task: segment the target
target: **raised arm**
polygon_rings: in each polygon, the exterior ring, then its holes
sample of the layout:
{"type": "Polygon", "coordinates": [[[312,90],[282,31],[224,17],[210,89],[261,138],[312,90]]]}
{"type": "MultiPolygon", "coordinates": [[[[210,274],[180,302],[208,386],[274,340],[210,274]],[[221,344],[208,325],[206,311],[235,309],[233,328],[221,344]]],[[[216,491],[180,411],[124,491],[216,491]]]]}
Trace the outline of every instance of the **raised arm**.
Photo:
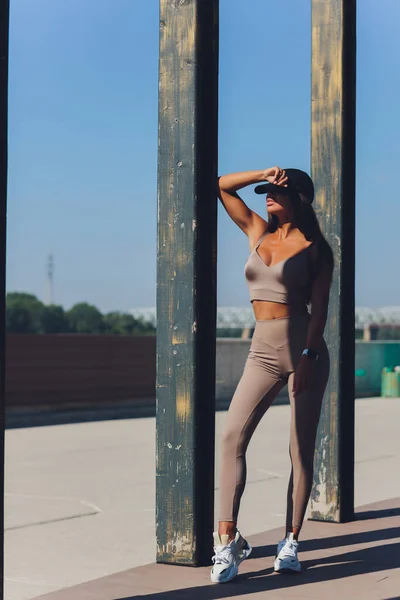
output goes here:
{"type": "Polygon", "coordinates": [[[224,207],[231,218],[251,240],[260,237],[266,230],[268,226],[267,221],[258,214],[249,208],[239,195],[237,191],[249,185],[268,181],[271,182],[282,183],[285,176],[284,172],[278,167],[273,167],[268,169],[233,173],[219,177],[218,184],[219,197],[224,207]]]}

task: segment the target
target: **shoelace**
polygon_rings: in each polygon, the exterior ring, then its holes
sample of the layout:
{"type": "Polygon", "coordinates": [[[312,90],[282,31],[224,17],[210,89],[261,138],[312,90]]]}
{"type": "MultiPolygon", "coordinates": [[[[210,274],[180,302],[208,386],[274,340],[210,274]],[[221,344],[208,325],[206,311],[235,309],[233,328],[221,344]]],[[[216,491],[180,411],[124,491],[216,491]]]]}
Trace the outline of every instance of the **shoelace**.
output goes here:
{"type": "Polygon", "coordinates": [[[282,540],[278,543],[278,554],[280,551],[285,546],[286,542],[286,539],[282,540]]]}
{"type": "Polygon", "coordinates": [[[296,544],[292,542],[287,542],[282,549],[283,550],[284,550],[283,554],[286,556],[296,557],[294,556],[296,556],[297,544],[296,544]]]}
{"type": "Polygon", "coordinates": [[[221,550],[216,550],[216,554],[212,557],[212,561],[216,564],[228,564],[231,562],[230,559],[232,554],[232,550],[229,546],[225,546],[220,549],[221,550]]]}

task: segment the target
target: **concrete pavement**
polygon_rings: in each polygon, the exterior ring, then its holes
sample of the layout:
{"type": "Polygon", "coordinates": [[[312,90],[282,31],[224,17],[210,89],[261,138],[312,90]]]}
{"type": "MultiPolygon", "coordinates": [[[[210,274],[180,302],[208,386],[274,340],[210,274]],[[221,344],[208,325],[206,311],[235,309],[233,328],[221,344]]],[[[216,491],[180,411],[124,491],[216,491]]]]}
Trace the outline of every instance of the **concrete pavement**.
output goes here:
{"type": "MultiPolygon", "coordinates": [[[[9,430],[6,434],[6,534],[5,596],[7,600],[22,600],[154,562],[155,553],[154,520],[155,422],[153,418],[134,419],[9,430]]],[[[248,452],[248,483],[242,504],[240,526],[246,536],[279,527],[281,533],[284,520],[286,488],[289,471],[288,443],[289,421],[289,405],[272,406],[255,433],[248,452]]],[[[400,445],[398,431],[400,400],[375,398],[356,401],[356,506],[400,496],[400,445]]],[[[221,435],[226,412],[217,413],[217,483],[221,435]]]]}
{"type": "Polygon", "coordinates": [[[265,600],[303,599],[314,600],[353,600],[358,597],[367,600],[396,600],[400,589],[400,498],[371,504],[356,512],[356,519],[350,523],[338,524],[306,521],[302,535],[301,548],[302,573],[279,575],[273,572],[273,565],[276,543],[280,536],[280,529],[257,534],[248,538],[254,549],[249,558],[241,565],[238,577],[230,583],[219,585],[210,583],[209,567],[193,568],[151,564],[90,582],[41,596],[39,600],[135,600],[143,597],[149,600],[215,600],[234,597],[265,600]]]}

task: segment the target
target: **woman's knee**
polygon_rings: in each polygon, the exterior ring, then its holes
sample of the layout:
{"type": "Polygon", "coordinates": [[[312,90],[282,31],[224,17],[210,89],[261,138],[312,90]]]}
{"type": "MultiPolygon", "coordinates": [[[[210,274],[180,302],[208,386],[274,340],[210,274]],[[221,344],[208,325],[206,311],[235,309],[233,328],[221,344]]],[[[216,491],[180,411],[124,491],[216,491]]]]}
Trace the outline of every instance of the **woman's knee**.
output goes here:
{"type": "Polygon", "coordinates": [[[222,437],[222,444],[223,452],[227,452],[231,451],[235,453],[242,450],[243,442],[243,437],[241,434],[242,430],[243,429],[235,426],[228,426],[225,430],[222,437]]]}

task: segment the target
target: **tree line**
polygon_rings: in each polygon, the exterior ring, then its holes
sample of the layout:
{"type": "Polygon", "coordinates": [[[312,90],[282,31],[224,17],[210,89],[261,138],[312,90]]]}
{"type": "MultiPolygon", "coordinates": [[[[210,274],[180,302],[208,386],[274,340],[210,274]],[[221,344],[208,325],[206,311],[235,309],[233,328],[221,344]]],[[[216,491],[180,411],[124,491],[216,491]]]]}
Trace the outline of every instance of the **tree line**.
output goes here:
{"type": "Polygon", "coordinates": [[[117,311],[102,314],[96,307],[85,302],[78,303],[66,311],[60,305],[45,305],[34,295],[26,293],[13,292],[6,295],[6,329],[8,333],[23,334],[91,334],[126,335],[155,335],[155,328],[152,324],[142,320],[134,318],[131,314],[117,311]]]}

